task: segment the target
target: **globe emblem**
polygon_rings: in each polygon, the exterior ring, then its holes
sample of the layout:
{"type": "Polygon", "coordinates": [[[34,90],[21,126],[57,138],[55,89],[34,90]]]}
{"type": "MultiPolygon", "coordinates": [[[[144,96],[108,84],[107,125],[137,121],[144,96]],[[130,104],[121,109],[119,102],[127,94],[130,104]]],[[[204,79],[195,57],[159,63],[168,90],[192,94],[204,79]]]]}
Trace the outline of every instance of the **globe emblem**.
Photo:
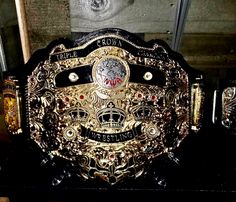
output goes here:
{"type": "Polygon", "coordinates": [[[96,63],[94,69],[94,76],[99,85],[104,88],[109,89],[114,89],[118,87],[123,85],[125,83],[127,76],[127,67],[128,65],[123,61],[118,58],[109,56],[111,57],[109,57],[103,58],[96,63]]]}

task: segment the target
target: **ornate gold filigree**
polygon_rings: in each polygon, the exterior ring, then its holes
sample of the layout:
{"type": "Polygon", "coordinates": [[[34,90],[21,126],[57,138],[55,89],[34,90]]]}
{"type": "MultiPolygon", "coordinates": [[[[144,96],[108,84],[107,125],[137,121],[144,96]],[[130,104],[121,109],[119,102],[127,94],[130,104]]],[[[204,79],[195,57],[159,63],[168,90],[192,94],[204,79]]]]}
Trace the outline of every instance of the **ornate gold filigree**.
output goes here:
{"type": "Polygon", "coordinates": [[[193,131],[198,132],[201,126],[202,115],[203,111],[204,93],[202,87],[200,83],[193,83],[191,87],[191,100],[192,106],[191,104],[192,109],[191,110],[192,122],[191,126],[193,131]]]}
{"type": "Polygon", "coordinates": [[[4,120],[8,130],[11,134],[18,134],[22,133],[21,122],[21,107],[20,109],[21,103],[21,97],[19,93],[19,87],[16,80],[13,78],[9,78],[4,80],[3,89],[3,100],[4,110],[3,108],[4,114],[4,120]]]}
{"type": "MultiPolygon", "coordinates": [[[[151,159],[174,148],[186,136],[189,129],[189,103],[184,99],[189,96],[189,84],[187,72],[170,60],[164,63],[154,59],[136,57],[122,48],[109,46],[96,49],[87,56],[68,60],[63,60],[53,63],[46,61],[38,66],[28,78],[28,89],[27,96],[29,100],[28,108],[31,138],[35,140],[42,149],[56,155],[72,161],[79,166],[78,171],[86,178],[92,178],[97,176],[113,184],[127,176],[139,176],[144,170],[144,164],[151,159]],[[160,70],[165,75],[166,85],[162,86],[129,82],[129,64],[148,66],[160,70]],[[75,68],[79,68],[86,65],[93,65],[93,82],[86,84],[74,85],[62,88],[56,87],[55,77],[61,72],[75,68]],[[111,65],[115,62],[113,75],[109,77],[109,72],[105,72],[107,79],[97,74],[98,64],[101,65],[99,71],[103,71],[104,63],[111,65]],[[174,69],[177,76],[170,76],[174,69]],[[115,81],[113,78],[114,74],[118,74],[115,81]],[[50,142],[45,140],[50,137],[50,142]]],[[[111,71],[111,66],[107,66],[108,70],[111,71]]]]}
{"type": "Polygon", "coordinates": [[[201,101],[201,91],[195,83],[192,88],[188,73],[181,66],[178,62],[168,57],[162,58],[159,53],[167,55],[167,51],[162,46],[155,44],[151,47],[141,47],[119,36],[113,35],[107,35],[94,38],[81,45],[68,49],[63,45],[58,45],[51,51],[48,59],[40,63],[27,78],[26,95],[26,108],[29,126],[30,137],[37,143],[42,150],[53,156],[57,156],[70,161],[78,174],[86,179],[92,179],[98,177],[113,185],[127,177],[138,177],[144,173],[147,164],[161,154],[170,152],[177,147],[191,130],[191,124],[198,128],[200,116],[201,101]],[[92,43],[96,43],[96,48],[84,55],[79,55],[80,51],[89,47],[92,43]],[[122,42],[137,49],[138,54],[124,48],[122,42]],[[190,103],[194,103],[192,109],[190,103]]]}
{"type": "Polygon", "coordinates": [[[227,128],[234,128],[235,126],[236,121],[235,119],[236,101],[236,87],[228,87],[224,89],[222,95],[222,124],[227,128]]]}

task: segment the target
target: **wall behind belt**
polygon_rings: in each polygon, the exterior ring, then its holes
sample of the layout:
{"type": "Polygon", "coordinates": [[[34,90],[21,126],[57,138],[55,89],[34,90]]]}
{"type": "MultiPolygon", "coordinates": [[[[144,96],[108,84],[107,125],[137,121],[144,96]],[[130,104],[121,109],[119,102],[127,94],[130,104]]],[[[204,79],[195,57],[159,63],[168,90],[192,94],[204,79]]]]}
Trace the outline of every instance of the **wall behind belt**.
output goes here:
{"type": "Polygon", "coordinates": [[[69,38],[71,34],[70,25],[69,1],[70,0],[24,0],[25,4],[26,17],[30,43],[31,53],[38,49],[43,48],[49,43],[53,40],[62,37],[67,37],[69,38]]]}
{"type": "MultiPolygon", "coordinates": [[[[172,37],[172,29],[175,18],[176,0],[149,0],[145,1],[141,0],[83,0],[24,0],[26,13],[31,50],[31,52],[44,47],[51,41],[60,37],[66,37],[74,39],[78,34],[91,31],[105,27],[118,27],[139,34],[147,41],[156,38],[162,39],[170,44],[172,37]]],[[[183,36],[180,51],[191,66],[201,69],[216,68],[236,68],[236,0],[191,0],[191,5],[188,14],[186,25],[183,36]]]]}

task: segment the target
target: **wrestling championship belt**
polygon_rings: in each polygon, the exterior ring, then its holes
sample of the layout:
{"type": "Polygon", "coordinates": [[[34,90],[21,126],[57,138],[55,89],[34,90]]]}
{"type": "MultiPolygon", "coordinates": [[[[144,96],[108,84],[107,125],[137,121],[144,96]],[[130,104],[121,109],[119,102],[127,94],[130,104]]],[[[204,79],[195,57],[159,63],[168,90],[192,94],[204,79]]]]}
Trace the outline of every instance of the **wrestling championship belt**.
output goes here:
{"type": "Polygon", "coordinates": [[[28,137],[50,160],[57,159],[62,159],[70,166],[70,170],[77,175],[87,180],[98,178],[112,185],[127,178],[137,178],[147,171],[150,164],[160,155],[171,152],[180,145],[186,136],[199,130],[201,126],[202,103],[205,96],[202,89],[203,81],[202,74],[189,66],[181,55],[171,50],[165,42],[160,40],[144,41],[132,34],[120,29],[104,29],[93,32],[74,41],[63,39],[53,41],[47,48],[36,51],[17,77],[10,77],[5,80],[4,97],[5,122],[10,133],[15,135],[20,134],[28,137]]]}

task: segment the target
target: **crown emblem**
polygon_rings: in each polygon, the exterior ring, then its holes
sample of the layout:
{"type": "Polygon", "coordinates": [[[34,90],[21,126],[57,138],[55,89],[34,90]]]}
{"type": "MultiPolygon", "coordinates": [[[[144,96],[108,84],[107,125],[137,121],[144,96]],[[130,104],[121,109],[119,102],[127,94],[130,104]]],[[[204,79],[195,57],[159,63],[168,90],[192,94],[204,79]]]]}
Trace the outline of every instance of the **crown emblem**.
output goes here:
{"type": "Polygon", "coordinates": [[[118,108],[116,108],[113,102],[109,102],[107,106],[107,108],[99,110],[97,113],[97,118],[101,126],[101,127],[110,128],[121,128],[124,126],[124,122],[126,118],[125,112],[122,110],[118,108]]]}
{"type": "Polygon", "coordinates": [[[85,122],[87,120],[88,116],[88,112],[86,112],[83,108],[77,107],[79,108],[74,108],[69,111],[68,113],[72,120],[73,121],[78,121],[78,120],[82,122],[85,122]]]}
{"type": "Polygon", "coordinates": [[[143,106],[138,106],[133,109],[132,112],[132,113],[135,118],[135,120],[146,120],[152,117],[153,108],[151,106],[145,105],[141,105],[143,106]]]}

